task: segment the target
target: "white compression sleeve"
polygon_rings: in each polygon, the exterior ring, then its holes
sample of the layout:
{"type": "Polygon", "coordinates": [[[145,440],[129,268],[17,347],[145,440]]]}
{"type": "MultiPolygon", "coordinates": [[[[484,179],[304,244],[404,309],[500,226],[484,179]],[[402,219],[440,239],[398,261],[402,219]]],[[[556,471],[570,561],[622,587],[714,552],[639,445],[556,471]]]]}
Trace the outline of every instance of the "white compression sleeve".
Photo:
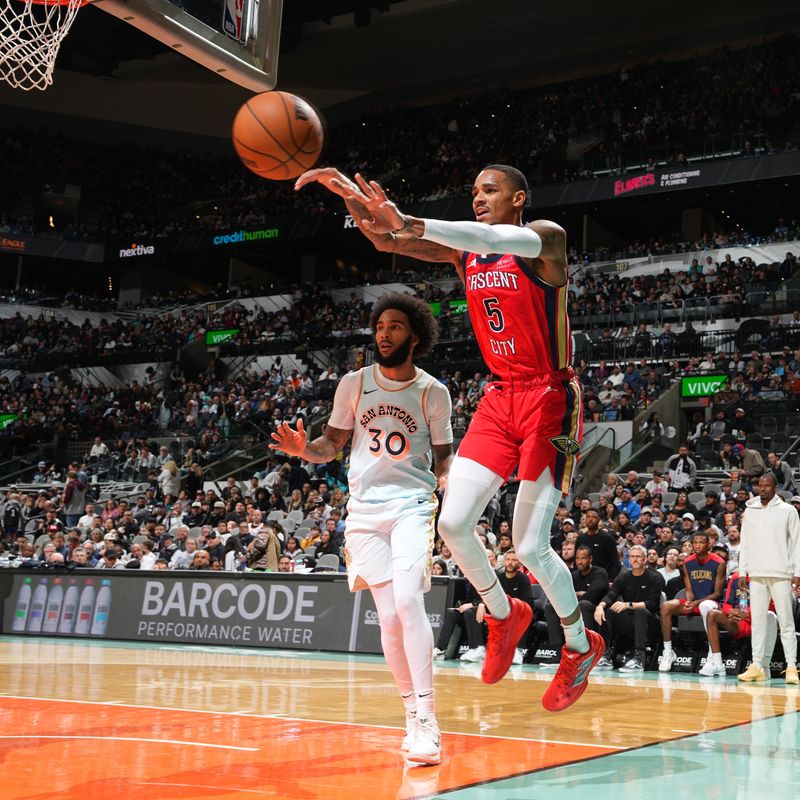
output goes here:
{"type": "Polygon", "coordinates": [[[497,253],[508,253],[524,257],[534,258],[539,256],[542,250],[542,242],[540,236],[530,228],[505,224],[489,225],[481,222],[465,221],[449,221],[424,219],[425,231],[421,238],[430,241],[459,250],[480,254],[497,253]]]}

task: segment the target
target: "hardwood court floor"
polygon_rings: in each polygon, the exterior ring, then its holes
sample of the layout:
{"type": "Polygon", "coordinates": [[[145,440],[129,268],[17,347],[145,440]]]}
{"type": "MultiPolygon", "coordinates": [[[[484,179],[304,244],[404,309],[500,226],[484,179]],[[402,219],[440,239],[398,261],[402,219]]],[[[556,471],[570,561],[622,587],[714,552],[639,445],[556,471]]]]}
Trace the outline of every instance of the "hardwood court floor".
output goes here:
{"type": "Polygon", "coordinates": [[[599,675],[576,707],[557,715],[545,713],[538,701],[551,676],[531,667],[517,667],[496,687],[482,685],[478,667],[436,662],[438,718],[443,731],[443,765],[432,768],[404,769],[399,750],[403,712],[390,675],[381,657],[6,637],[0,640],[0,751],[3,770],[1,800],[128,798],[262,798],[404,800],[426,797],[565,800],[675,797],[676,786],[690,779],[693,797],[778,798],[795,796],[800,780],[797,689],[775,680],[766,686],[740,686],[733,680],[647,673],[640,677],[599,675]]]}

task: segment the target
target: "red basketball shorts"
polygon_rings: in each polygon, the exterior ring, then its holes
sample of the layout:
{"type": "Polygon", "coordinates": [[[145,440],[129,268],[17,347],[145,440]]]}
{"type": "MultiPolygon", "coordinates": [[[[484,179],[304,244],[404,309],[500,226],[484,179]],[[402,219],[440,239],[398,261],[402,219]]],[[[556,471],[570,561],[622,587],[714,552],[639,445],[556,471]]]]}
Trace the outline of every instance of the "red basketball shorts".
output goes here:
{"type": "MultiPolygon", "coordinates": [[[[737,624],[737,628],[736,632],[730,634],[733,640],[737,640],[750,637],[752,634],[752,628],[749,620],[740,620],[737,624]]],[[[725,603],[721,609],[726,616],[730,614],[734,607],[732,605],[725,603]]]]}
{"type": "Polygon", "coordinates": [[[458,455],[476,461],[507,480],[516,468],[519,479],[535,481],[547,467],[553,477],[554,486],[564,494],[569,492],[583,434],[583,416],[580,386],[569,369],[552,373],[535,380],[512,384],[502,382],[488,384],[467,432],[458,449],[458,455]]]}
{"type": "MultiPolygon", "coordinates": [[[[689,617],[694,616],[700,616],[699,604],[685,612],[685,616],[689,617]]],[[[678,599],[681,606],[684,607],[688,601],[683,597],[678,599]]]]}

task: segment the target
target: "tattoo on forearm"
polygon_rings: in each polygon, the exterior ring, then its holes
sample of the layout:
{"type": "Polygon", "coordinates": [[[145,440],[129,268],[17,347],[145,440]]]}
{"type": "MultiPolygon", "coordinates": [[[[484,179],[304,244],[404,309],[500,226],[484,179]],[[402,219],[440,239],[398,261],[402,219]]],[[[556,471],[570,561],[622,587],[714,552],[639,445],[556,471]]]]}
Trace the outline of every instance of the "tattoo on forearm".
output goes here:
{"type": "Polygon", "coordinates": [[[305,459],[314,463],[327,463],[335,458],[337,453],[334,443],[325,437],[321,436],[307,444],[304,455],[305,459]]]}
{"type": "Polygon", "coordinates": [[[396,253],[416,258],[422,261],[453,264],[456,260],[454,250],[445,246],[409,235],[396,235],[395,240],[395,245],[394,249],[396,253]]]}

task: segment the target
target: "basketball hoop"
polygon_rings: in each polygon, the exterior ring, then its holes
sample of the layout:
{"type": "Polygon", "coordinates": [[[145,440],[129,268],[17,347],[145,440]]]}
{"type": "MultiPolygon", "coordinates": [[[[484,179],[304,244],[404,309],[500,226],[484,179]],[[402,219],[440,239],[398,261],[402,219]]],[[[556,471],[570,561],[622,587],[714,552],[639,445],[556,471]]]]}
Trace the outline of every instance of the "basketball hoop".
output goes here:
{"type": "Polygon", "coordinates": [[[52,84],[52,75],[61,42],[67,34],[79,10],[88,0],[0,0],[0,79],[13,87],[28,91],[34,89],[44,90],[52,84]]]}

